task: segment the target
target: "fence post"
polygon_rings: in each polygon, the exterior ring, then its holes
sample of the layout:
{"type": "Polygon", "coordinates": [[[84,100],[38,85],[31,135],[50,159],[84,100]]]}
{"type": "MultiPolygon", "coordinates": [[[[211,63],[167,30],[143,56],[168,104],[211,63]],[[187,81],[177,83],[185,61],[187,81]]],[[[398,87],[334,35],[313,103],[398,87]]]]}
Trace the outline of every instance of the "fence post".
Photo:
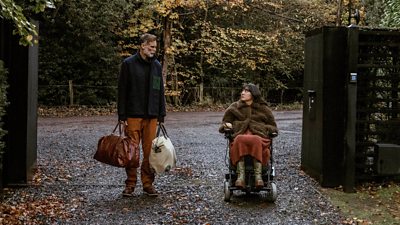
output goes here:
{"type": "Polygon", "coordinates": [[[235,91],[234,87],[231,87],[231,102],[234,102],[235,98],[235,91]]]}
{"type": "Polygon", "coordinates": [[[69,80],[69,91],[70,105],[71,107],[73,104],[73,84],[72,80],[69,80]]]}
{"type": "Polygon", "coordinates": [[[203,100],[204,94],[204,83],[200,83],[199,88],[199,101],[202,103],[204,99],[203,100]]]}

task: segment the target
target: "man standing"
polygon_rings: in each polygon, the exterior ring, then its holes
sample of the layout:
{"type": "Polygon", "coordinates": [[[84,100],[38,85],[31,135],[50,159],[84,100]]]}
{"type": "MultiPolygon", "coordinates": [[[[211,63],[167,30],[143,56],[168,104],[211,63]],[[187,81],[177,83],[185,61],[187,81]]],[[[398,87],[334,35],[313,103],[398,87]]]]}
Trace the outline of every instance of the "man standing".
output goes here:
{"type": "MultiPolygon", "coordinates": [[[[152,141],[156,135],[157,122],[163,122],[166,115],[164,89],[161,66],[160,62],[155,57],[157,42],[157,36],[150,34],[143,34],[140,38],[139,52],[125,59],[122,63],[118,83],[118,114],[119,120],[127,124],[127,135],[137,144],[142,144],[143,156],[143,160],[141,166],[141,178],[144,193],[151,196],[157,196],[158,194],[153,185],[155,175],[149,165],[149,157],[151,150],[152,141]]],[[[129,165],[126,169],[127,178],[125,182],[126,186],[123,192],[123,196],[128,197],[132,196],[137,182],[137,169],[129,165]]]]}

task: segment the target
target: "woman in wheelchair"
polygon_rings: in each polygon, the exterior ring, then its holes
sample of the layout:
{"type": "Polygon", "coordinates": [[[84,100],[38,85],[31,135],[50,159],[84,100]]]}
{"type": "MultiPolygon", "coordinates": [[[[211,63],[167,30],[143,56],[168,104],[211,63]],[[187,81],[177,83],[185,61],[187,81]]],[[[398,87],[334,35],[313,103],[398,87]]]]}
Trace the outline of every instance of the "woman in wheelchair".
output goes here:
{"type": "Polygon", "coordinates": [[[231,165],[236,166],[237,178],[235,182],[235,187],[243,189],[246,187],[245,180],[245,162],[244,157],[249,155],[253,158],[253,163],[255,182],[255,188],[261,188],[264,186],[264,182],[262,178],[262,167],[268,164],[270,157],[270,150],[271,138],[277,135],[278,131],[276,123],[272,112],[267,105],[266,101],[262,99],[260,91],[256,85],[250,83],[244,85],[241,93],[240,100],[233,103],[226,109],[222,120],[222,124],[219,129],[220,133],[231,132],[233,140],[230,144],[230,155],[231,165]]]}

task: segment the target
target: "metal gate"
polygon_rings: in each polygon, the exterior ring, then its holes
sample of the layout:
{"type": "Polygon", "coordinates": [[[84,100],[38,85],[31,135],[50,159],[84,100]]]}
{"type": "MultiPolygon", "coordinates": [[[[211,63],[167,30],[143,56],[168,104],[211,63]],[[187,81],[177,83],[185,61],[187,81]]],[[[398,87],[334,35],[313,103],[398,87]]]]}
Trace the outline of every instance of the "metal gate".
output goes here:
{"type": "MultiPolygon", "coordinates": [[[[400,32],[391,30],[364,30],[360,29],[358,33],[358,63],[357,67],[358,73],[357,91],[356,136],[356,177],[360,179],[368,179],[376,175],[390,175],[399,172],[395,167],[388,165],[386,160],[387,165],[382,165],[385,154],[381,152],[388,147],[393,148],[400,144],[400,51],[400,32]],[[383,166],[387,169],[382,170],[383,166]]],[[[400,157],[400,149],[393,153],[390,158],[396,157],[400,157]]]]}
{"type": "Polygon", "coordinates": [[[344,189],[349,192],[354,189],[355,183],[365,180],[372,180],[378,177],[400,176],[400,46],[400,31],[396,30],[355,27],[321,27],[306,34],[304,87],[303,98],[303,114],[302,153],[301,166],[309,174],[314,177],[324,186],[330,187],[343,185],[344,189]]]}

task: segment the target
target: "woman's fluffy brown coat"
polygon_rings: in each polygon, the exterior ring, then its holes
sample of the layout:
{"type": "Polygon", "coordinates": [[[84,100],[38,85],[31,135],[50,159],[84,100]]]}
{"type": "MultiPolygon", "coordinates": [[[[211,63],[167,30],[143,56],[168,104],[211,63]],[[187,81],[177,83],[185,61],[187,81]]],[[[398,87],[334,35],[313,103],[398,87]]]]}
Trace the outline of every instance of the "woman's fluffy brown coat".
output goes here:
{"type": "MultiPolygon", "coordinates": [[[[277,133],[278,131],[276,123],[273,115],[271,111],[268,107],[266,102],[262,100],[258,102],[254,102],[250,105],[248,105],[243,101],[239,100],[239,101],[232,103],[226,110],[223,119],[223,123],[231,123],[233,127],[233,138],[240,134],[244,134],[248,129],[252,134],[260,136],[264,138],[268,138],[270,134],[274,132],[277,133]]],[[[222,125],[219,130],[221,133],[224,132],[224,126],[222,125]]]]}

